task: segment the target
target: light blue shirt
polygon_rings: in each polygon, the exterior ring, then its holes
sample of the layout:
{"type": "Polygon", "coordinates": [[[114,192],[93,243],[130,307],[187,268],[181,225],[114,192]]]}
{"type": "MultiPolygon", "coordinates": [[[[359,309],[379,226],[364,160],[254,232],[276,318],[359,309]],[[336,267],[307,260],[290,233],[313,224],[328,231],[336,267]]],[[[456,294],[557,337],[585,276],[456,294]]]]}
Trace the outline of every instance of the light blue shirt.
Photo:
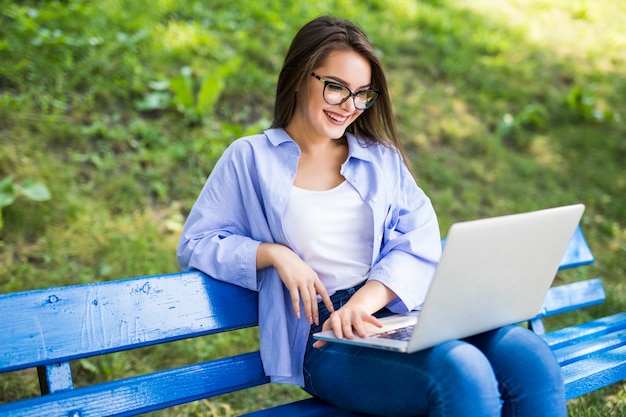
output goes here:
{"type": "MultiPolygon", "coordinates": [[[[261,134],[238,139],[227,148],[211,173],[189,215],[181,236],[177,253],[179,264],[184,269],[197,269],[215,278],[259,292],[259,319],[261,356],[266,374],[275,382],[303,385],[302,367],[310,326],[305,317],[298,319],[293,312],[290,296],[274,268],[256,270],[256,251],[261,242],[275,242],[291,247],[283,229],[283,216],[293,184],[300,154],[300,148],[283,129],[270,129],[261,134]]],[[[419,308],[423,302],[441,254],[439,227],[430,200],[418,186],[396,150],[376,143],[368,144],[348,133],[349,158],[341,165],[341,173],[356,189],[365,202],[371,207],[373,217],[372,266],[368,279],[382,282],[396,294],[398,298],[387,306],[392,312],[404,312],[419,308]]]]}

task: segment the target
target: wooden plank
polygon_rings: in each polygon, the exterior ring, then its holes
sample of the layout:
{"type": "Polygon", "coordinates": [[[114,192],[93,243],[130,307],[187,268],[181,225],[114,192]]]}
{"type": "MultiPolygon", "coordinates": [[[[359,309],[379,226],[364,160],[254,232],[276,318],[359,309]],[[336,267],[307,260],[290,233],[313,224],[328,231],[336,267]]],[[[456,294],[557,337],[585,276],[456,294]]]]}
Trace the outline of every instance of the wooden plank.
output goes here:
{"type": "Polygon", "coordinates": [[[197,364],[88,387],[61,392],[7,404],[0,404],[0,415],[7,417],[74,416],[81,417],[101,417],[106,415],[125,416],[132,416],[180,404],[268,383],[269,379],[263,374],[259,352],[253,352],[235,357],[197,364]]]}
{"type": "Polygon", "coordinates": [[[594,258],[580,226],[579,224],[571,239],[561,262],[559,269],[567,269],[590,264],[594,262],[594,258]]]}
{"type": "Polygon", "coordinates": [[[553,350],[561,348],[565,346],[599,337],[603,335],[626,329],[626,313],[617,313],[617,314],[557,330],[546,334],[542,336],[553,350]]]}
{"type": "Polygon", "coordinates": [[[48,394],[65,390],[73,389],[73,382],[71,370],[69,362],[60,362],[45,366],[41,366],[37,368],[41,394],[48,394]]]}
{"type": "Polygon", "coordinates": [[[222,331],[257,325],[257,294],[252,291],[212,279],[198,272],[182,273],[145,277],[75,286],[59,287],[20,293],[0,295],[2,311],[11,312],[11,320],[0,321],[0,372],[10,371],[134,348],[222,331]]]}
{"type": "Polygon", "coordinates": [[[626,346],[620,347],[591,357],[584,360],[577,361],[563,367],[562,370],[565,381],[565,385],[566,399],[572,399],[609,385],[620,381],[626,378],[626,346]]]}
{"type": "Polygon", "coordinates": [[[550,289],[545,298],[540,313],[534,318],[536,319],[554,315],[569,311],[594,305],[604,302],[606,296],[604,290],[601,280],[596,278],[553,287],[550,289]]]}
{"type": "Polygon", "coordinates": [[[574,362],[580,360],[612,350],[618,347],[626,345],[626,330],[616,332],[604,335],[579,343],[569,345],[559,349],[554,350],[554,352],[560,365],[564,366],[574,362]]]}

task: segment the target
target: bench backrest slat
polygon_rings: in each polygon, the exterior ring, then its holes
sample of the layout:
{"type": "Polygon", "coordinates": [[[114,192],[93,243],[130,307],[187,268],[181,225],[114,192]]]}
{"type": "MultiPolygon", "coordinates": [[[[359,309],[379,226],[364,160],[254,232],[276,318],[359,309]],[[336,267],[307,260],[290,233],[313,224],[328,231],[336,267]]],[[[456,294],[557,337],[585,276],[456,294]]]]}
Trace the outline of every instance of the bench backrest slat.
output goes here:
{"type": "Polygon", "coordinates": [[[67,361],[73,359],[140,347],[167,341],[193,337],[214,332],[257,325],[257,296],[255,292],[208,278],[200,272],[188,272],[75,286],[61,287],[19,293],[0,295],[0,303],[5,316],[11,320],[0,321],[0,372],[67,361]]]}
{"type": "Polygon", "coordinates": [[[585,280],[551,288],[545,298],[540,313],[534,318],[540,318],[554,315],[569,311],[602,303],[605,299],[605,291],[601,279],[595,279],[585,280]]]}

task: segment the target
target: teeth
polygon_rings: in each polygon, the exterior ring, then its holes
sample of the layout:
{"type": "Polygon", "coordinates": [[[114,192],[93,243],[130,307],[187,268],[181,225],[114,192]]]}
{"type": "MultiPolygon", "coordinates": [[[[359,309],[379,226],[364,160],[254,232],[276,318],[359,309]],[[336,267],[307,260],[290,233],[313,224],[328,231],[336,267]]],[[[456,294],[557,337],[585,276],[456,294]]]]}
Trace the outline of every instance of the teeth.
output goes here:
{"type": "Polygon", "coordinates": [[[335,115],[331,114],[327,112],[326,111],[327,116],[332,119],[338,122],[341,122],[346,120],[348,118],[344,117],[340,118],[335,115]]]}

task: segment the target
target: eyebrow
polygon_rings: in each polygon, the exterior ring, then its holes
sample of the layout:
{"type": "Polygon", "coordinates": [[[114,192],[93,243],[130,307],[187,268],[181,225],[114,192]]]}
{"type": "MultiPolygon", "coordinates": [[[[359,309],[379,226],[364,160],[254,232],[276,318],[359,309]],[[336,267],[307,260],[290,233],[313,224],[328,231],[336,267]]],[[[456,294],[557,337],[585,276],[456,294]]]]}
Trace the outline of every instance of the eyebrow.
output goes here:
{"type": "MultiPolygon", "coordinates": [[[[332,76],[322,76],[322,78],[323,78],[334,81],[347,87],[348,87],[348,83],[341,79],[341,78],[334,76],[330,75],[332,76]]],[[[371,88],[371,83],[366,85],[362,86],[356,88],[355,91],[362,91],[360,90],[371,88]]]]}

